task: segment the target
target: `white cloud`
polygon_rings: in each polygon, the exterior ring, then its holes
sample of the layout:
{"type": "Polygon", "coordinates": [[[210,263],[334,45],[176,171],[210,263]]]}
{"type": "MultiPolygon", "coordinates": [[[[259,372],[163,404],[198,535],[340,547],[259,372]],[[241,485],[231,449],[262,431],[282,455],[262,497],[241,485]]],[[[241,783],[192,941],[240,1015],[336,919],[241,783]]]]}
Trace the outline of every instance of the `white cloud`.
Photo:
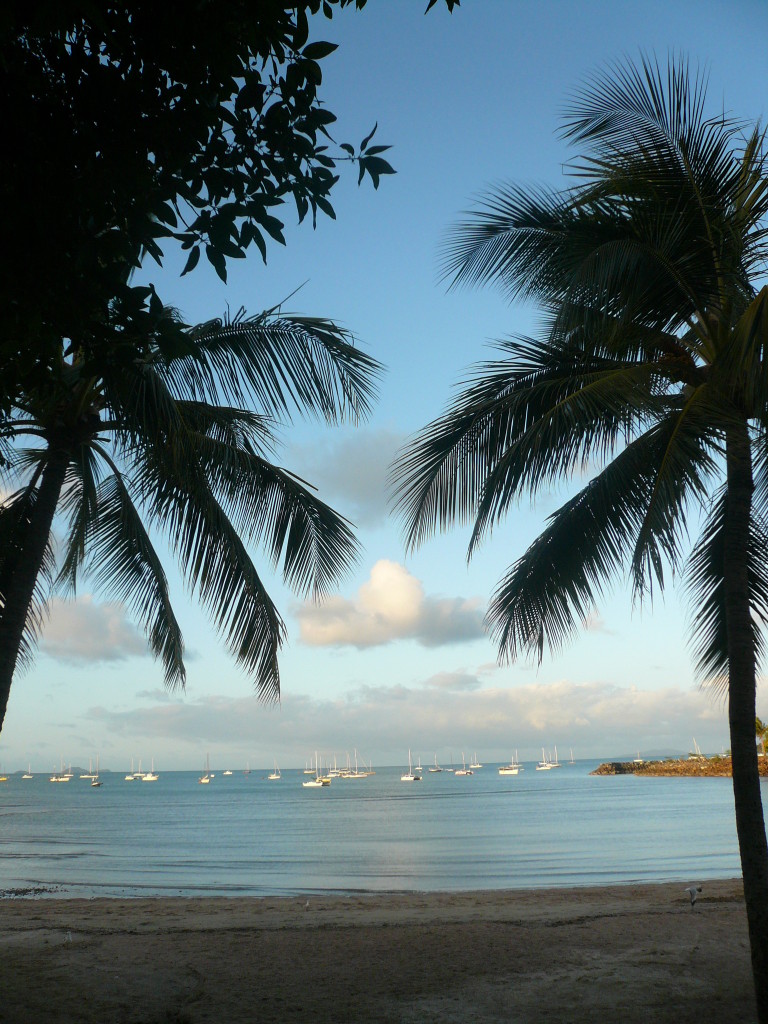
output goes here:
{"type": "Polygon", "coordinates": [[[134,656],[147,654],[148,648],[145,640],[128,618],[124,605],[112,603],[99,604],[89,595],[84,595],[73,601],[51,600],[48,620],[45,624],[41,641],[41,651],[52,658],[67,662],[87,662],[116,661],[134,656]]]}
{"type": "Polygon", "coordinates": [[[307,602],[296,609],[300,630],[300,640],[311,646],[352,646],[360,649],[383,645],[398,639],[413,639],[427,648],[474,640],[484,636],[482,611],[478,600],[459,598],[442,598],[425,596],[421,582],[398,563],[381,559],[372,568],[368,581],[361,586],[354,601],[336,595],[317,605],[307,602]]]}

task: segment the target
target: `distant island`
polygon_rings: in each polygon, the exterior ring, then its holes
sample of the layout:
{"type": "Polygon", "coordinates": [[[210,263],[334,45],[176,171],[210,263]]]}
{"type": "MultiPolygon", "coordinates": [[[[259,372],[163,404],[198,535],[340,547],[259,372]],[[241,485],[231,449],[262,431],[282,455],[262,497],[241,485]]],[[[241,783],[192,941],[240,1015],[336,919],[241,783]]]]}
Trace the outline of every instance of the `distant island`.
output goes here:
{"type": "MultiPolygon", "coordinates": [[[[622,775],[627,774],[663,777],[673,776],[686,777],[730,777],[732,773],[731,756],[717,755],[712,757],[666,758],[662,760],[639,760],[624,762],[603,762],[590,775],[622,775]]],[[[768,776],[768,758],[758,757],[760,776],[768,776]]]]}

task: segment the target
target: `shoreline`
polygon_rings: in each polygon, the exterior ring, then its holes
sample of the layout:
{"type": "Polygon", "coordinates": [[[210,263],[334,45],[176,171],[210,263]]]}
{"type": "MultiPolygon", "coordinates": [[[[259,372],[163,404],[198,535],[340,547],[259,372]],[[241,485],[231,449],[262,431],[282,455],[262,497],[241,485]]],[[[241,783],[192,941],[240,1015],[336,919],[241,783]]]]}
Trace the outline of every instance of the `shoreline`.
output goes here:
{"type": "Polygon", "coordinates": [[[623,1024],[699,1022],[715,1013],[722,1024],[755,1016],[741,879],[700,880],[704,891],[692,910],[682,882],[516,890],[266,897],[158,897],[70,899],[7,899],[0,901],[0,938],[4,1020],[11,1024],[50,1018],[60,1024],[114,1021],[123,1024],[201,1024],[216,1021],[288,1024],[307,1020],[391,1024],[407,1022],[586,1021],[622,1019],[623,1024]]]}
{"type": "MultiPolygon", "coordinates": [[[[398,900],[462,899],[475,896],[504,899],[536,894],[555,899],[559,894],[650,888],[666,886],[677,887],[682,891],[690,881],[687,875],[678,877],[613,879],[605,881],[565,881],[561,884],[543,886],[538,884],[478,889],[371,889],[359,888],[337,889],[299,889],[283,892],[186,890],[169,887],[168,892],[148,891],[129,891],[129,887],[112,891],[87,891],[78,895],[69,883],[30,885],[0,889],[0,908],[7,903],[24,903],[87,905],[144,902],[150,903],[182,901],[193,902],[240,901],[258,905],[273,901],[287,905],[294,900],[303,902],[309,899],[343,902],[364,899],[387,901],[398,900]]],[[[741,876],[725,874],[708,876],[708,884],[741,883],[741,876]]]]}

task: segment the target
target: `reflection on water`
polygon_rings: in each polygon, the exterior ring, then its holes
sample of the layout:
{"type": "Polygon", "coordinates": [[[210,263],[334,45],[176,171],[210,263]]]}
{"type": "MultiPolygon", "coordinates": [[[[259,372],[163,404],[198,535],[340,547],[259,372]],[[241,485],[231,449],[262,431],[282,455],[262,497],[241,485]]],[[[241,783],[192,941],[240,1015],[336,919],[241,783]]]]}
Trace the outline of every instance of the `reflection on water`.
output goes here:
{"type": "Polygon", "coordinates": [[[266,772],[217,777],[208,787],[197,786],[197,773],[166,772],[151,786],[126,784],[120,773],[102,774],[101,789],[75,779],[66,786],[52,786],[44,775],[25,781],[14,775],[0,789],[0,890],[56,886],[56,895],[275,894],[328,891],[443,890],[518,888],[736,876],[740,874],[730,779],[589,777],[597,762],[582,762],[539,774],[531,763],[518,777],[501,777],[491,765],[468,777],[426,773],[421,784],[402,785],[400,768],[382,769],[366,780],[336,780],[326,789],[304,789],[302,772],[283,771],[281,782],[266,782],[266,772]]]}

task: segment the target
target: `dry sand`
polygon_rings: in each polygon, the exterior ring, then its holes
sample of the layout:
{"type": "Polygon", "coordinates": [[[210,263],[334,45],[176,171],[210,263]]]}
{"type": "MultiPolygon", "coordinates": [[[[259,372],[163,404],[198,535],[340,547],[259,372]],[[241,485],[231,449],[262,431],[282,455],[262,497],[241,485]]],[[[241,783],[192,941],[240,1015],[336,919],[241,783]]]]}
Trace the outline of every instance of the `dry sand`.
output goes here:
{"type": "Polygon", "coordinates": [[[692,911],[681,883],[558,890],[324,897],[239,899],[0,900],[0,1021],[4,1024],[241,1024],[292,1024],[298,1022],[345,1024],[445,1024],[579,1022],[607,1024],[747,1023],[755,1019],[742,888],[738,881],[705,882],[699,902],[692,911]]]}

